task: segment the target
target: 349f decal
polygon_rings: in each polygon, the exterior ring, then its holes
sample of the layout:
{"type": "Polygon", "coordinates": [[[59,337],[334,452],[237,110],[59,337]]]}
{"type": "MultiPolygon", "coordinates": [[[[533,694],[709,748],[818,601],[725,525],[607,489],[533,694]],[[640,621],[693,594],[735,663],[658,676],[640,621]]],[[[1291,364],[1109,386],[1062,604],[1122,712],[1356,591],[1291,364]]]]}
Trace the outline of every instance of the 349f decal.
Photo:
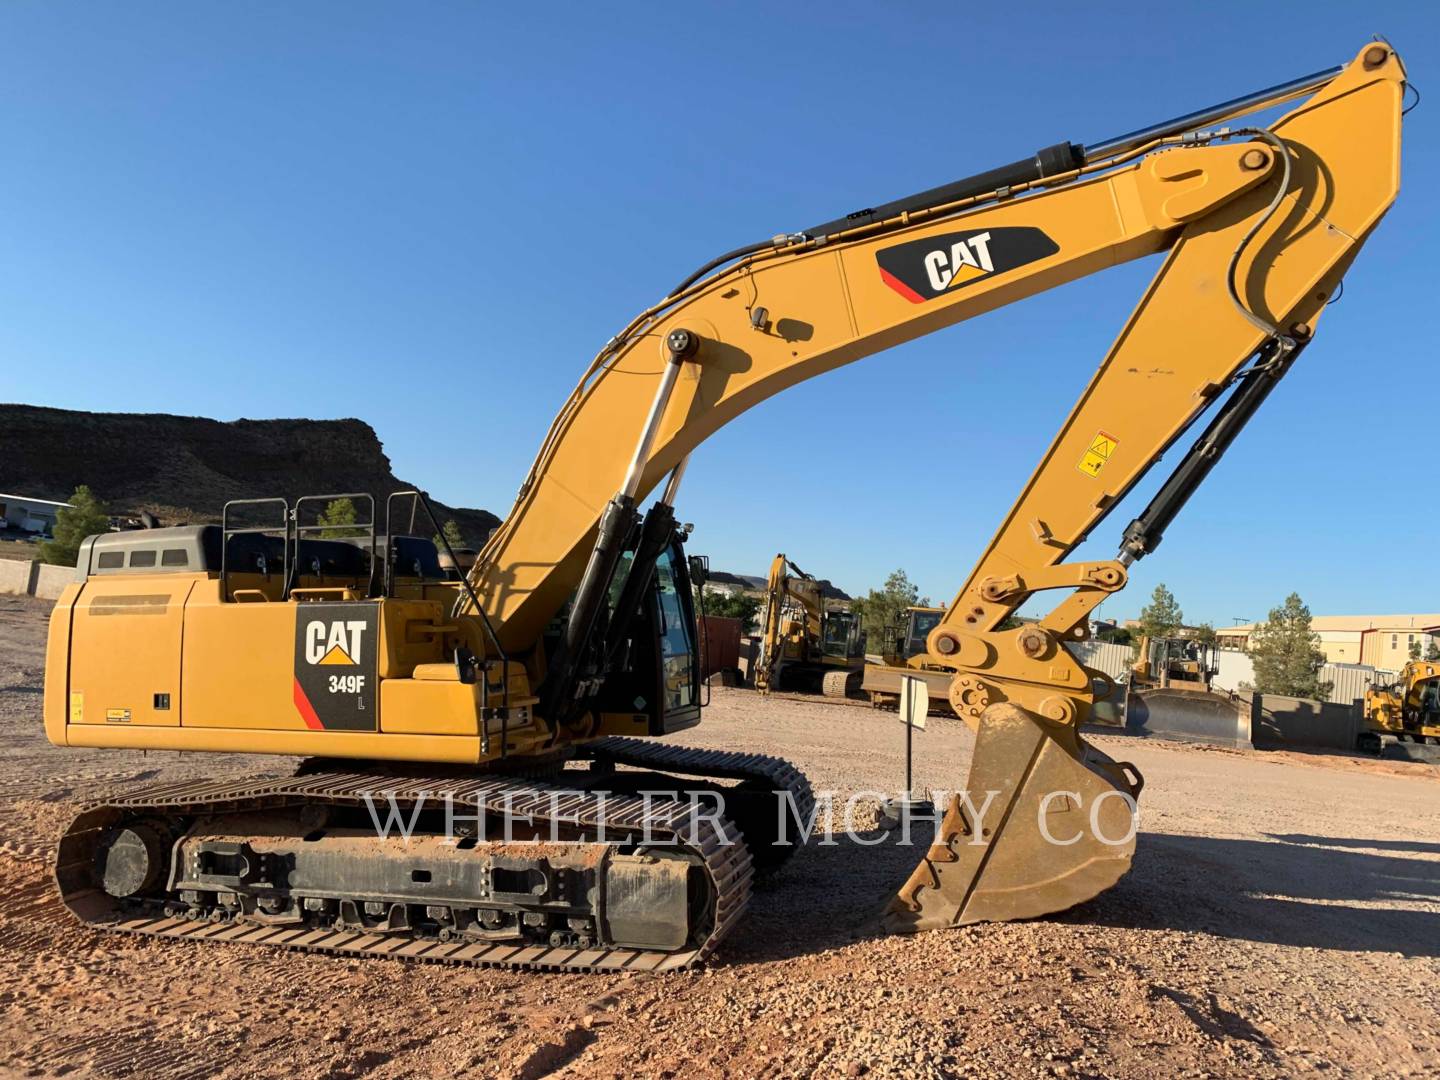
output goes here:
{"type": "Polygon", "coordinates": [[[956,290],[1057,253],[1058,245],[1041,230],[1034,227],[996,227],[986,230],[975,230],[946,234],[908,242],[878,251],[876,257],[881,277],[888,286],[913,303],[923,303],[952,293],[956,290]]]}
{"type": "Polygon", "coordinates": [[[308,728],[316,730],[378,731],[375,703],[378,668],[378,605],[373,603],[319,603],[297,604],[296,619],[293,699],[295,708],[308,728]]]}

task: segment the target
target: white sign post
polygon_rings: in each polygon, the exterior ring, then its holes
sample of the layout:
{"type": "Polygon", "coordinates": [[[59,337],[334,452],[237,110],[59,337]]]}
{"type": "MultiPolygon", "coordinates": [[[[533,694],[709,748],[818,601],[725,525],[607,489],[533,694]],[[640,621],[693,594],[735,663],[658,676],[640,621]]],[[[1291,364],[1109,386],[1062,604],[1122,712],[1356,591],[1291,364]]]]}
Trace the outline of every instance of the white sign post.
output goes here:
{"type": "Polygon", "coordinates": [[[899,710],[901,721],[911,728],[925,729],[928,712],[929,700],[928,686],[923,679],[913,676],[900,676],[900,700],[899,710]]]}
{"type": "Polygon", "coordinates": [[[926,726],[929,704],[928,685],[923,678],[906,675],[900,677],[899,716],[905,728],[905,791],[902,798],[886,801],[886,814],[897,822],[911,814],[932,812],[928,804],[915,799],[913,791],[913,733],[917,728],[923,730],[926,726]]]}

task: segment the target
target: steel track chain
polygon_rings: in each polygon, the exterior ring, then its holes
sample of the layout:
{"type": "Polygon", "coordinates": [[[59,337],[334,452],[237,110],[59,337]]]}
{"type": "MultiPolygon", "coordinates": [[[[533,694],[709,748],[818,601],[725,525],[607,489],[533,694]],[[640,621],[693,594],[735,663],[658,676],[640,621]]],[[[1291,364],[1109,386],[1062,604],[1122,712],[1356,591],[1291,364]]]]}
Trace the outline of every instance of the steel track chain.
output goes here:
{"type": "MultiPolygon", "coordinates": [[[[291,949],[477,965],[577,971],[672,971],[706,960],[734,927],[748,904],[753,869],[747,847],[720,834],[714,819],[687,802],[598,795],[561,787],[483,775],[470,777],[324,772],[271,781],[198,781],[161,785],[85,807],[72,823],[57,848],[55,872],[63,903],[85,924],[97,930],[185,940],[264,944],[291,949]],[[110,826],[128,815],[147,812],[185,815],[275,809],[316,804],[362,806],[364,793],[393,799],[401,806],[441,792],[490,812],[526,815],[535,821],[577,829],[648,835],[690,852],[705,869],[714,903],[707,935],[698,946],[675,952],[626,948],[557,946],[440,940],[390,933],[256,924],[236,921],[204,922],[185,917],[129,916],[116,900],[93,886],[93,872],[98,844],[110,826]]],[[[724,755],[715,762],[729,776],[754,775],[754,768],[781,775],[772,765],[747,766],[761,755],[724,755]]]]}

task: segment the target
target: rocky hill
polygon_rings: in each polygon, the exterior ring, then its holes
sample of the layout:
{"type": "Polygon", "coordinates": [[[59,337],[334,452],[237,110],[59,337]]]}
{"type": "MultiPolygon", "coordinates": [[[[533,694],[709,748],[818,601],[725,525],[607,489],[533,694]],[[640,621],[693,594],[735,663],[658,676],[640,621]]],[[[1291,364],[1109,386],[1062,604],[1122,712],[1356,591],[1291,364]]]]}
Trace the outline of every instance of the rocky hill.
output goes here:
{"type": "MultiPolygon", "coordinates": [[[[767,590],[768,578],[763,575],[748,575],[716,570],[711,570],[708,581],[720,585],[735,585],[746,591],[763,593],[767,590]]],[[[827,580],[821,582],[822,598],[848,602],[855,599],[827,580]]]]}
{"type": "MultiPolygon", "coordinates": [[[[161,414],[94,413],[0,403],[0,491],[64,501],[80,483],[86,485],[116,513],[153,512],[164,524],[217,521],[227,499],[367,491],[377,495],[377,513],[383,515],[383,495],[417,486],[397,478],[373,428],[359,419],[327,420],[286,419],[221,421],[161,414]]],[[[433,508],[442,521],[454,517],[468,543],[478,545],[500,520],[489,511],[444,506],[436,501],[433,508]]]]}

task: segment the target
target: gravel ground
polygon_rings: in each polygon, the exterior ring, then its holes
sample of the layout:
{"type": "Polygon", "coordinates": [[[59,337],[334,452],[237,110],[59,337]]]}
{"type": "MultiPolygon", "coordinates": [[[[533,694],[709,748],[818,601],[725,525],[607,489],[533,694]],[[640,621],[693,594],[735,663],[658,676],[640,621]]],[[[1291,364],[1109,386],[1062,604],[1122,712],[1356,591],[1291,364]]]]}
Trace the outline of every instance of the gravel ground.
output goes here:
{"type": "MultiPolygon", "coordinates": [[[[1107,752],[1136,762],[1148,778],[1135,869],[1112,891],[1060,917],[898,938],[875,935],[871,919],[917,858],[919,849],[845,841],[808,848],[756,895],[748,918],[708,968],[675,976],[539,975],[106,937],[79,927],[51,896],[47,859],[72,805],[108,788],[205,775],[288,774],[295,759],[61,750],[44,742],[40,717],[45,603],[0,598],[0,1076],[392,1078],[419,1076],[1007,1076],[1277,1076],[1304,1073],[1415,1075],[1440,1073],[1440,769],[1350,757],[1218,751],[1100,736],[1107,752]]],[[[894,716],[859,707],[717,690],[703,726],[677,741],[782,754],[803,766],[817,787],[849,793],[898,786],[904,754],[894,716]]],[[[916,740],[918,785],[953,789],[968,769],[971,735],[956,722],[936,719],[916,740]]]]}

